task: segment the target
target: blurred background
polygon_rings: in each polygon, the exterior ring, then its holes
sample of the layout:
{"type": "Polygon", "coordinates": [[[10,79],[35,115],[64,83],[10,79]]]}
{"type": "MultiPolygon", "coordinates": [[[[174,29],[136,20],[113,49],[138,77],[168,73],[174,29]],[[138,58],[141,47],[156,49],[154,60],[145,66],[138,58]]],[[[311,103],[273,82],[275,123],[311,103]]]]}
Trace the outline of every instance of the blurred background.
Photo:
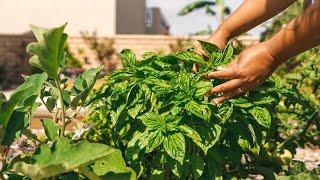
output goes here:
{"type": "MultiPolygon", "coordinates": [[[[165,53],[182,50],[185,42],[191,42],[196,39],[205,39],[206,35],[210,34],[211,30],[216,28],[221,21],[241,3],[241,0],[216,1],[203,1],[181,0],[177,1],[163,0],[94,0],[90,1],[86,0],[27,0],[0,0],[0,7],[0,89],[5,90],[9,90],[15,87],[23,81],[21,74],[29,74],[37,70],[30,68],[27,61],[29,57],[25,51],[26,44],[35,40],[30,30],[30,24],[46,27],[56,27],[68,22],[66,32],[70,36],[66,48],[70,53],[69,68],[64,74],[74,76],[85,69],[103,64],[105,68],[104,72],[107,73],[115,69],[121,68],[121,64],[118,57],[118,53],[124,48],[129,48],[134,50],[138,56],[147,51],[155,51],[161,53],[165,53]]],[[[246,44],[252,44],[259,41],[262,28],[257,28],[250,32],[250,36],[243,36],[239,38],[246,44]]]]}

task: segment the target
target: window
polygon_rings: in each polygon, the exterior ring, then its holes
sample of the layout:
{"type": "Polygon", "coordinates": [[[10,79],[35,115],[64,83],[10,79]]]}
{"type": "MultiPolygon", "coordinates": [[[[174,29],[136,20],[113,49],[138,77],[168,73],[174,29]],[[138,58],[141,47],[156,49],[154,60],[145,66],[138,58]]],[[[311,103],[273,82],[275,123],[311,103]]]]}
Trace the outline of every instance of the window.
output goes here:
{"type": "Polygon", "coordinates": [[[152,8],[148,8],[150,9],[146,9],[145,20],[146,27],[151,28],[152,27],[153,17],[153,12],[152,8]]]}

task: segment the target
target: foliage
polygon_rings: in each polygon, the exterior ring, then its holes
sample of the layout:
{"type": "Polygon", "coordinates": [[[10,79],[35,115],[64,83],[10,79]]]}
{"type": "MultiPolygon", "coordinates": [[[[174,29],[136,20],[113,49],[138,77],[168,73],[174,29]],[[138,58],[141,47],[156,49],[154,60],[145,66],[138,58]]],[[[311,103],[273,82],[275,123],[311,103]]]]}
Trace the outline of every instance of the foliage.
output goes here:
{"type": "Polygon", "coordinates": [[[40,179],[52,177],[67,177],[71,178],[88,177],[103,178],[111,173],[115,176],[122,176],[123,172],[127,174],[127,178],[135,179],[135,173],[123,163],[116,164],[116,166],[109,161],[99,165],[99,169],[104,168],[104,171],[96,174],[96,164],[106,159],[113,157],[117,157],[118,161],[123,161],[119,151],[103,144],[91,143],[84,140],[80,140],[76,141],[72,139],[72,133],[66,135],[66,128],[77,116],[81,109],[85,108],[87,102],[87,98],[103,67],[94,68],[87,70],[76,79],[71,89],[67,89],[66,83],[69,79],[61,79],[61,72],[65,69],[68,62],[68,56],[64,49],[67,35],[63,33],[65,25],[50,29],[34,26],[31,27],[38,41],[31,43],[27,46],[27,51],[33,55],[28,62],[44,72],[40,74],[35,74],[25,77],[25,82],[16,89],[8,99],[0,92],[0,135],[1,171],[0,178],[4,180],[4,177],[21,179],[25,176],[34,179],[40,179]],[[45,137],[40,139],[31,131],[30,123],[36,110],[42,104],[52,113],[52,118],[41,120],[43,128],[45,133],[45,137]],[[11,149],[19,154],[11,154],[11,149]],[[40,99],[42,103],[36,101],[40,99]]]}
{"type": "Polygon", "coordinates": [[[134,53],[128,49],[123,50],[120,55],[125,68],[114,72],[105,77],[107,84],[94,94],[90,100],[91,108],[91,114],[87,119],[87,123],[94,123],[93,129],[86,133],[86,137],[91,141],[104,143],[120,150],[125,154],[125,160],[135,171],[139,178],[148,179],[156,178],[165,179],[186,179],[190,178],[197,179],[212,179],[238,177],[247,177],[249,173],[253,174],[257,173],[262,174],[266,177],[274,177],[273,172],[280,172],[283,160],[282,151],[287,151],[284,147],[270,149],[268,144],[273,143],[275,130],[273,114],[280,101],[278,94],[287,90],[283,88],[277,79],[272,78],[258,88],[238,98],[226,102],[218,106],[213,105],[210,101],[217,95],[208,98],[204,97],[205,92],[212,87],[224,81],[216,79],[208,81],[203,77],[207,72],[227,63],[234,58],[234,50],[230,44],[222,51],[212,44],[203,41],[199,41],[203,48],[209,55],[209,61],[205,61],[202,57],[191,51],[182,51],[166,55],[151,53],[144,54],[142,60],[138,61],[134,53]],[[193,63],[200,64],[199,72],[195,74],[190,71],[193,63]]]}
{"type": "Polygon", "coordinates": [[[294,160],[290,163],[287,173],[287,176],[278,176],[277,179],[282,180],[294,180],[309,179],[307,180],[319,179],[320,173],[320,168],[313,169],[312,171],[308,170],[303,162],[294,160]]]}
{"type": "Polygon", "coordinates": [[[201,9],[205,9],[205,13],[209,15],[216,16],[218,16],[219,20],[222,22],[226,15],[230,14],[230,9],[224,5],[224,0],[209,1],[201,0],[197,0],[193,2],[188,4],[183,8],[179,11],[178,15],[183,16],[188,14],[196,10],[201,9]],[[216,6],[216,8],[214,11],[213,7],[216,6]]]}
{"type": "MultiPolygon", "coordinates": [[[[281,139],[286,139],[292,135],[299,134],[304,127],[310,130],[304,133],[304,137],[295,142],[295,143],[303,146],[306,141],[313,144],[319,145],[320,129],[320,117],[316,115],[314,119],[311,119],[312,114],[314,114],[320,106],[320,91],[319,87],[320,81],[320,54],[319,56],[320,50],[318,46],[293,58],[285,63],[276,71],[276,75],[280,77],[283,85],[292,91],[288,93],[284,93],[282,96],[282,102],[277,114],[277,129],[281,139]]],[[[268,38],[280,30],[282,26],[298,15],[303,9],[303,1],[297,1],[284,12],[273,19],[271,24],[266,29],[262,36],[263,40],[268,38]]]]}

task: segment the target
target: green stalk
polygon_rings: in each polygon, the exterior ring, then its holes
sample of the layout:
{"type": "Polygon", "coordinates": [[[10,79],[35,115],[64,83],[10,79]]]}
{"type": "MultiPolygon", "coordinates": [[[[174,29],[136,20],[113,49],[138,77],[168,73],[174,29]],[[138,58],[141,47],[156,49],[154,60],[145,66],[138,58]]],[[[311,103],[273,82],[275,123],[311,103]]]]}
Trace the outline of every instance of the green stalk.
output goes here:
{"type": "Polygon", "coordinates": [[[59,97],[61,109],[61,122],[62,124],[60,128],[60,137],[64,137],[65,133],[66,125],[65,107],[63,99],[62,90],[60,86],[60,80],[59,75],[56,80],[56,84],[59,92],[59,97]]]}

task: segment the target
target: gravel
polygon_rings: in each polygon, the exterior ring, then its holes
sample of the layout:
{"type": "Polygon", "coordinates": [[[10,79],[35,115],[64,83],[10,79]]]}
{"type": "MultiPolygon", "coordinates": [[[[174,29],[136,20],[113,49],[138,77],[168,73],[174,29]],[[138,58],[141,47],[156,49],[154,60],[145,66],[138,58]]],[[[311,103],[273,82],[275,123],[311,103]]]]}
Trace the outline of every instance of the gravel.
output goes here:
{"type": "Polygon", "coordinates": [[[311,170],[317,167],[320,167],[320,148],[317,149],[313,148],[297,148],[296,150],[297,152],[295,156],[294,157],[295,160],[303,161],[306,165],[309,170],[311,170]]]}

